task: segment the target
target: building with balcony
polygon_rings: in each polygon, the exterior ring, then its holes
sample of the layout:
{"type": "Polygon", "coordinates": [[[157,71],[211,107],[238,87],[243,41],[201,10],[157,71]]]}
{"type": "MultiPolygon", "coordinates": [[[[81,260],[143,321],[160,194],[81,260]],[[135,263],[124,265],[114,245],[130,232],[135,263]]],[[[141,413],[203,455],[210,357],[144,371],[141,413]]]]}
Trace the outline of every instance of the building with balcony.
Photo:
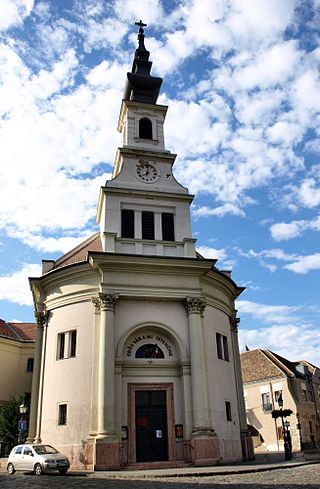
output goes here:
{"type": "Polygon", "coordinates": [[[306,361],[292,362],[269,350],[261,349],[255,349],[241,353],[241,361],[247,422],[253,437],[255,451],[275,451],[283,449],[283,431],[281,418],[276,419],[272,418],[272,411],[279,409],[278,400],[281,394],[284,402],[283,409],[290,409],[293,413],[285,419],[288,423],[292,442],[292,450],[298,451],[304,448],[320,447],[320,439],[319,405],[320,397],[320,369],[306,361]]]}

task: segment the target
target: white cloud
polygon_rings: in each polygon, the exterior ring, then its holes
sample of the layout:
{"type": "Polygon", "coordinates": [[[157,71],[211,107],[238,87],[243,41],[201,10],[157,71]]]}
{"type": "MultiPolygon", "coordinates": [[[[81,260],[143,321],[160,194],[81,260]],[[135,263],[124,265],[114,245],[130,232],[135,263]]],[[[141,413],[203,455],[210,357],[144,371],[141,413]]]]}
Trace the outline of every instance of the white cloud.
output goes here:
{"type": "Polygon", "coordinates": [[[197,246],[197,251],[205,258],[210,258],[219,260],[224,261],[227,257],[227,253],[225,249],[216,249],[211,247],[205,246],[199,246],[198,248],[197,246]]]}
{"type": "Polygon", "coordinates": [[[34,4],[34,0],[1,0],[0,5],[0,30],[6,30],[12,27],[21,25],[26,17],[30,14],[33,8],[34,4]]]}
{"type": "Polygon", "coordinates": [[[256,328],[245,328],[245,319],[240,323],[239,334],[240,351],[244,350],[245,344],[251,349],[259,348],[262,349],[268,349],[277,354],[292,361],[307,360],[317,365],[319,364],[319,359],[320,339],[319,328],[312,325],[305,325],[297,324],[289,320],[286,325],[274,325],[266,327],[261,327],[258,323],[256,328]]]}
{"type": "Polygon", "coordinates": [[[310,221],[304,220],[296,220],[289,223],[283,223],[285,222],[273,224],[270,228],[271,236],[275,241],[279,241],[291,239],[296,237],[300,237],[306,230],[320,230],[320,217],[317,217],[310,221]]]}
{"type": "Polygon", "coordinates": [[[303,256],[298,257],[297,260],[292,263],[288,264],[283,268],[285,268],[299,274],[305,274],[313,270],[320,270],[320,253],[314,253],[314,254],[303,256]]]}
{"type": "Polygon", "coordinates": [[[35,264],[25,264],[20,270],[14,272],[10,275],[0,277],[0,300],[9,301],[21,305],[25,305],[29,306],[32,305],[32,297],[28,281],[28,277],[37,277],[41,275],[42,266],[35,264]]]}
{"type": "Polygon", "coordinates": [[[236,215],[243,217],[246,215],[240,208],[233,204],[228,203],[221,206],[214,208],[210,208],[206,206],[192,207],[192,215],[196,218],[213,216],[222,217],[227,214],[236,215]]]}

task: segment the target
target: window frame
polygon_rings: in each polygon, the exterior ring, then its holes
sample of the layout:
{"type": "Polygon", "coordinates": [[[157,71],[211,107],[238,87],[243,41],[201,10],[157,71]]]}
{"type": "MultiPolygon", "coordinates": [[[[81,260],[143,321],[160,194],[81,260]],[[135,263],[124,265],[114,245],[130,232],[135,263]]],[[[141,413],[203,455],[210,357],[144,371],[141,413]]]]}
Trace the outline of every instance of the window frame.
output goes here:
{"type": "Polygon", "coordinates": [[[227,362],[230,362],[229,352],[228,341],[228,337],[224,334],[217,332],[216,333],[216,339],[217,355],[218,359],[223,360],[227,362]]]}
{"type": "Polygon", "coordinates": [[[59,403],[58,406],[58,426],[65,426],[67,425],[68,413],[68,404],[66,403],[59,403]]]}
{"type": "Polygon", "coordinates": [[[57,333],[57,341],[56,360],[58,361],[66,359],[75,358],[77,357],[78,340],[77,327],[66,331],[62,331],[57,333]]]}
{"type": "Polygon", "coordinates": [[[33,372],[34,368],[34,357],[29,357],[27,360],[26,372],[31,373],[33,372]]]}
{"type": "Polygon", "coordinates": [[[225,400],[225,409],[226,417],[227,421],[232,421],[232,413],[231,402],[227,400],[225,400]]]}

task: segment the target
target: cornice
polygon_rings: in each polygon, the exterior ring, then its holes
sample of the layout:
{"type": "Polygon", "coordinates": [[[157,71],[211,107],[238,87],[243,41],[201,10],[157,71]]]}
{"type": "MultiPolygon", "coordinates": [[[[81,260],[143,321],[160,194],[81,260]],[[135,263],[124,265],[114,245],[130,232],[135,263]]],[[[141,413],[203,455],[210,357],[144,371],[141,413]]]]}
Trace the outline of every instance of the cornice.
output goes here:
{"type": "MultiPolygon", "coordinates": [[[[195,196],[187,193],[182,193],[159,191],[147,191],[143,189],[136,189],[134,188],[130,189],[119,187],[113,187],[105,186],[100,189],[101,195],[99,201],[101,200],[102,194],[111,194],[128,195],[136,197],[137,196],[145,198],[151,197],[152,198],[162,199],[169,200],[167,199],[173,200],[177,200],[189,202],[191,203],[195,196]]],[[[99,209],[101,206],[100,202],[99,209]]]]}

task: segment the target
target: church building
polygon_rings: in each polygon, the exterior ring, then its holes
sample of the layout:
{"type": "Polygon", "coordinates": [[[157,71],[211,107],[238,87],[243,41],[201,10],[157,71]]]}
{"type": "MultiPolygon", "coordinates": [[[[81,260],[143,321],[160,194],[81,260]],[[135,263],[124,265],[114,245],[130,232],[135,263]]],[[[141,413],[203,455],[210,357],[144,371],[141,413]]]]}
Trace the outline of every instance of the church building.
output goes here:
{"type": "Polygon", "coordinates": [[[247,429],[243,394],[237,331],[238,322],[234,302],[243,290],[232,280],[230,272],[220,271],[215,265],[216,260],[205,259],[196,252],[191,229],[190,208],[193,197],[173,176],[173,166],[176,156],[165,148],[164,125],[168,107],[156,103],[163,79],[151,75],[151,62],[144,44],[144,26],[140,20],[138,41],[131,72],[127,74],[126,88],[120,110],[118,129],[122,135],[122,146],[117,150],[112,178],[100,190],[97,214],[100,232],[55,261],[43,261],[43,276],[30,279],[37,322],[37,334],[28,441],[50,443],[68,456],[74,469],[107,470],[129,467],[173,467],[187,464],[208,465],[240,461],[251,457],[251,439],[247,429]]]}

